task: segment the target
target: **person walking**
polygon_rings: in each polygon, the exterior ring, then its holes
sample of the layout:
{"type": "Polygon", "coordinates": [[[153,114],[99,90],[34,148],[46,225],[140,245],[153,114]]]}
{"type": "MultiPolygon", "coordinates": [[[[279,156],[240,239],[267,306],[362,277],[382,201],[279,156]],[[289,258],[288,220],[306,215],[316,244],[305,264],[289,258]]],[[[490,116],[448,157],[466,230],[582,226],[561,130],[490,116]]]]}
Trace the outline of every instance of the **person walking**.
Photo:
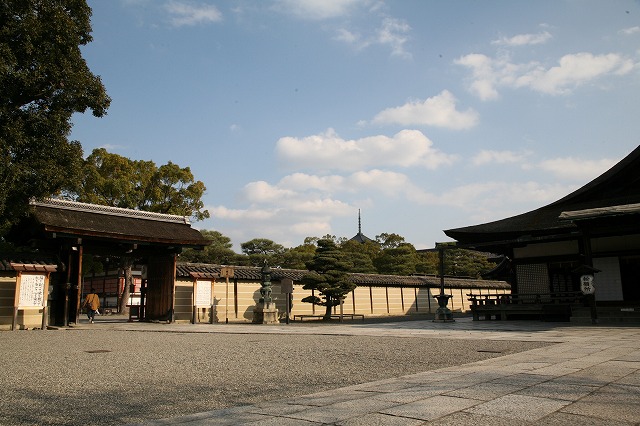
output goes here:
{"type": "Polygon", "coordinates": [[[90,323],[94,323],[94,320],[96,312],[100,308],[100,303],[99,296],[95,293],[95,289],[91,287],[91,291],[86,297],[83,305],[87,310],[87,315],[90,321],[90,323]]]}

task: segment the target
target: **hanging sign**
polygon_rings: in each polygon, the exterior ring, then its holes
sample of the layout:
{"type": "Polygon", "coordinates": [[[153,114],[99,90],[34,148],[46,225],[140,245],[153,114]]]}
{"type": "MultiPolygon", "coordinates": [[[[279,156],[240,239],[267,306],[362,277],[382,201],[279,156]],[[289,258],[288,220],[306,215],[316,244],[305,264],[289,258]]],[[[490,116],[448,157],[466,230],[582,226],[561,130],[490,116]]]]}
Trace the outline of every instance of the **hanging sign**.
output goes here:
{"type": "Polygon", "coordinates": [[[583,275],[580,277],[581,289],[582,293],[586,295],[589,295],[594,293],[595,291],[595,287],[593,283],[594,276],[590,275],[583,275]]]}
{"type": "Polygon", "coordinates": [[[30,274],[22,273],[20,277],[19,292],[19,297],[18,308],[22,309],[23,308],[36,307],[40,308],[45,306],[46,299],[44,294],[45,290],[46,274],[30,274]]]}
{"type": "Polygon", "coordinates": [[[212,303],[211,302],[212,291],[211,290],[212,284],[211,286],[211,281],[201,280],[197,280],[196,285],[195,306],[200,307],[210,307],[212,303]]]}

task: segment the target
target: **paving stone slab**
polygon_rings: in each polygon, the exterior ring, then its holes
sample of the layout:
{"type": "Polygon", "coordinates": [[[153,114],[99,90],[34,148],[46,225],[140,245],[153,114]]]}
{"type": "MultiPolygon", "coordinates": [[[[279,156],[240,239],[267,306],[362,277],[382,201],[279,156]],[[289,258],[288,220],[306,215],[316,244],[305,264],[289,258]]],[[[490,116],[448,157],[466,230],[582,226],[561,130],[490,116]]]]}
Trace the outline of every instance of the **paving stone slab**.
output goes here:
{"type": "Polygon", "coordinates": [[[640,387],[612,384],[601,388],[580,400],[575,402],[561,410],[563,412],[622,422],[636,423],[640,423],[640,387]]]}
{"type": "Polygon", "coordinates": [[[632,426],[630,423],[599,419],[591,416],[579,415],[561,412],[557,412],[536,421],[536,426],[632,426]]]}
{"type": "Polygon", "coordinates": [[[284,416],[285,415],[305,410],[314,407],[309,405],[291,404],[286,402],[278,401],[270,402],[254,405],[246,411],[257,414],[271,415],[284,416]]]}
{"type": "Polygon", "coordinates": [[[316,407],[312,408],[288,415],[287,417],[322,423],[334,423],[376,412],[383,409],[397,405],[397,403],[381,400],[374,397],[368,397],[349,401],[339,402],[328,406],[316,407]]]}
{"type": "Polygon", "coordinates": [[[592,393],[598,389],[598,387],[593,386],[565,384],[553,381],[549,381],[534,385],[517,391],[513,394],[533,396],[543,398],[556,399],[570,401],[575,401],[592,393]]]}
{"type": "Polygon", "coordinates": [[[399,391],[379,394],[377,396],[378,399],[404,404],[426,399],[434,396],[448,393],[455,389],[456,387],[449,384],[430,384],[422,386],[416,386],[399,391]]]}
{"type": "Polygon", "coordinates": [[[342,421],[336,423],[337,426],[419,426],[425,423],[421,420],[376,413],[371,413],[363,416],[342,421]]]}
{"type": "Polygon", "coordinates": [[[464,411],[479,414],[528,421],[535,421],[566,406],[569,402],[523,395],[506,395],[496,399],[482,403],[464,411]]]}
{"type": "MultiPolygon", "coordinates": [[[[477,414],[465,412],[457,412],[428,422],[428,426],[475,426],[479,425],[496,426],[515,426],[513,419],[497,417],[487,416],[481,414],[477,414]]],[[[523,421],[518,422],[518,426],[537,426],[538,423],[523,421]]]]}
{"type": "Polygon", "coordinates": [[[614,382],[615,384],[619,384],[636,386],[640,386],[640,370],[637,371],[626,376],[621,378],[614,382]]]}
{"type": "Polygon", "coordinates": [[[380,411],[381,413],[423,420],[432,420],[459,411],[477,404],[477,400],[445,396],[440,395],[414,402],[397,406],[395,407],[380,411]]]}
{"type": "Polygon", "coordinates": [[[502,383],[514,385],[518,385],[529,386],[543,382],[548,381],[550,378],[547,376],[542,375],[521,373],[502,377],[494,380],[491,382],[498,383],[502,383]]]}
{"type": "Polygon", "coordinates": [[[524,385],[517,385],[492,382],[494,383],[486,383],[478,384],[467,387],[459,388],[445,394],[445,395],[457,397],[461,398],[474,399],[481,401],[487,401],[523,389],[524,385]]]}
{"type": "Polygon", "coordinates": [[[248,423],[242,423],[244,424],[248,424],[252,426],[317,426],[322,425],[322,423],[312,422],[304,420],[299,419],[295,419],[283,417],[272,417],[266,419],[248,423]]]}

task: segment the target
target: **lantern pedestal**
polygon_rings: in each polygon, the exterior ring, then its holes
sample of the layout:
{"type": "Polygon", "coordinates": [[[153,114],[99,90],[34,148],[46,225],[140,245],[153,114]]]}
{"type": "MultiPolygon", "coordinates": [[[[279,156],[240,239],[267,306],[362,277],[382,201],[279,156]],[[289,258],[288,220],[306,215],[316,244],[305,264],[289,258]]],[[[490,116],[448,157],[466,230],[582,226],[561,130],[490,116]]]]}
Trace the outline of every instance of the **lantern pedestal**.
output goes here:
{"type": "Polygon", "coordinates": [[[253,324],[274,324],[279,323],[278,316],[278,310],[276,307],[275,303],[263,303],[259,302],[254,308],[253,315],[253,324]]]}
{"type": "Polygon", "coordinates": [[[452,311],[447,307],[448,301],[452,296],[445,294],[441,294],[433,297],[437,299],[439,306],[435,313],[435,317],[433,322],[455,322],[452,311]]]}

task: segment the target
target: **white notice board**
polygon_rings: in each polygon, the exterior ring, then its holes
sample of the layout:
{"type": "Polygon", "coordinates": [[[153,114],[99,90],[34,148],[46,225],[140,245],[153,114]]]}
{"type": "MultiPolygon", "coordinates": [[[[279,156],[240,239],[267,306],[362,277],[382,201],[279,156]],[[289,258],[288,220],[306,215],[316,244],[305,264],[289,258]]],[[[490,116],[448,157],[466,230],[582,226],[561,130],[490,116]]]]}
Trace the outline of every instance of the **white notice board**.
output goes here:
{"type": "Polygon", "coordinates": [[[195,306],[200,307],[210,307],[212,298],[212,285],[211,281],[197,280],[196,283],[195,306]]]}
{"type": "Polygon", "coordinates": [[[32,274],[22,273],[20,279],[20,290],[18,308],[35,307],[41,307],[45,306],[46,299],[44,294],[45,288],[46,274],[32,274]]]}

